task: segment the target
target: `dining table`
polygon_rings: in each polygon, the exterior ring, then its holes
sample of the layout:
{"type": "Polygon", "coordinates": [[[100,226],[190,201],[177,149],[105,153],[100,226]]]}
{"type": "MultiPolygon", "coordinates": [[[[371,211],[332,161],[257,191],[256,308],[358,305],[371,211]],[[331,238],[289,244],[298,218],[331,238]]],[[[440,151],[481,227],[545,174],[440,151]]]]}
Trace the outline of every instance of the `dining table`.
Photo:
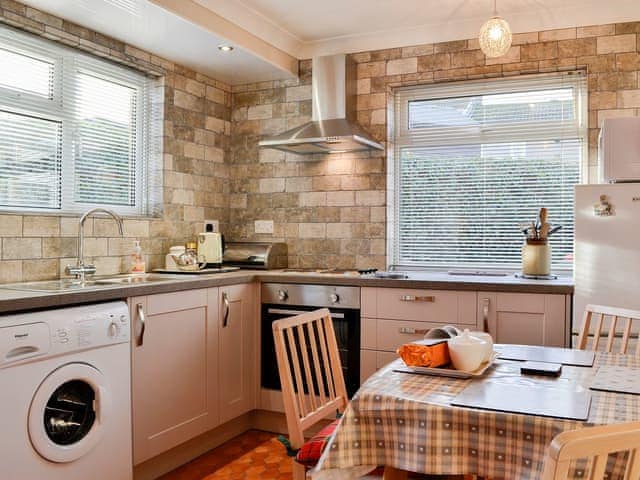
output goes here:
{"type": "MultiPolygon", "coordinates": [[[[592,366],[563,365],[559,376],[523,375],[520,371],[521,361],[497,358],[481,377],[457,378],[410,373],[401,370],[405,366],[400,358],[385,366],[363,383],[348,405],[318,464],[311,473],[313,480],[343,480],[362,477],[381,465],[390,471],[440,475],[475,475],[482,478],[514,480],[540,479],[542,475],[546,450],[555,436],[564,431],[594,426],[640,420],[640,395],[590,389],[600,368],[617,368],[624,372],[640,374],[640,360],[634,355],[596,352],[592,366]],[[548,388],[561,395],[587,391],[592,399],[586,420],[559,418],[544,415],[453,406],[452,402],[465,388],[479,384],[514,392],[513,385],[524,395],[535,395],[540,388],[548,388]]],[[[627,453],[619,453],[609,457],[606,471],[608,480],[622,479],[627,453]]],[[[572,464],[569,478],[589,478],[590,462],[583,460],[572,464]]],[[[518,402],[521,395],[514,395],[511,401],[518,402]]],[[[495,350],[499,353],[501,346],[496,345],[495,350]]]]}

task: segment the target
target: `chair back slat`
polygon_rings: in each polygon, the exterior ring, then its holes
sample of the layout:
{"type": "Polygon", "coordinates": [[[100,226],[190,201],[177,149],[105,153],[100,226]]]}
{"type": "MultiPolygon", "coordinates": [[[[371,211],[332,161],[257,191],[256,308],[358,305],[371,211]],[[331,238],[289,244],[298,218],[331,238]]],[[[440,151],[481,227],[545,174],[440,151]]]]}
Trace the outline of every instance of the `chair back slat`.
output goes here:
{"type": "Polygon", "coordinates": [[[337,411],[342,412],[348,403],[339,352],[332,320],[328,309],[322,309],[278,320],[272,323],[279,372],[283,389],[283,398],[292,448],[300,448],[304,440],[304,430],[337,411]]]}
{"type": "Polygon", "coordinates": [[[625,480],[636,480],[640,478],[640,422],[630,422],[628,423],[607,425],[562,432],[554,438],[546,453],[544,464],[543,480],[569,480],[571,471],[571,466],[574,462],[586,460],[590,475],[583,477],[593,480],[605,480],[607,462],[610,454],[628,452],[625,474],[625,480]]]}
{"type": "Polygon", "coordinates": [[[299,410],[301,415],[304,416],[309,412],[304,394],[302,378],[299,359],[298,356],[298,351],[296,347],[297,343],[294,337],[294,328],[286,330],[288,343],[286,345],[291,356],[288,360],[294,368],[294,384],[295,392],[300,409],[299,410]]]}
{"type": "Polygon", "coordinates": [[[321,369],[318,354],[317,342],[314,325],[313,323],[308,323],[307,328],[311,350],[312,358],[312,362],[314,366],[316,380],[320,386],[318,388],[320,396],[320,404],[325,404],[327,401],[327,390],[324,386],[326,381],[321,369]]]}
{"type": "MultiPolygon", "coordinates": [[[[312,376],[311,363],[309,359],[309,350],[307,346],[306,336],[304,329],[304,323],[295,327],[298,335],[298,340],[300,345],[300,349],[305,377],[307,390],[309,393],[308,397],[311,407],[310,411],[314,411],[318,408],[318,404],[316,402],[316,395],[313,393],[317,390],[312,376]]],[[[319,391],[322,388],[318,388],[319,391]]]]}
{"type": "Polygon", "coordinates": [[[333,382],[333,375],[331,374],[329,357],[327,351],[326,334],[324,324],[323,322],[318,322],[318,334],[320,347],[322,355],[322,363],[324,371],[325,377],[327,380],[328,393],[328,397],[330,400],[336,397],[336,391],[335,386],[333,382]]]}
{"type": "MultiPolygon", "coordinates": [[[[640,311],[597,305],[587,305],[584,314],[584,318],[578,341],[578,348],[583,350],[588,349],[595,351],[600,351],[620,353],[626,353],[630,350],[628,345],[633,337],[637,338],[640,325],[640,311]],[[589,336],[594,336],[589,349],[589,336]],[[595,326],[591,329],[592,322],[595,318],[595,326]],[[603,333],[607,324],[606,332],[603,333]],[[600,341],[604,338],[606,342],[600,341]],[[622,329],[619,328],[622,323],[622,329]]],[[[640,356],[640,341],[636,341],[634,352],[636,356],[640,356]]]]}

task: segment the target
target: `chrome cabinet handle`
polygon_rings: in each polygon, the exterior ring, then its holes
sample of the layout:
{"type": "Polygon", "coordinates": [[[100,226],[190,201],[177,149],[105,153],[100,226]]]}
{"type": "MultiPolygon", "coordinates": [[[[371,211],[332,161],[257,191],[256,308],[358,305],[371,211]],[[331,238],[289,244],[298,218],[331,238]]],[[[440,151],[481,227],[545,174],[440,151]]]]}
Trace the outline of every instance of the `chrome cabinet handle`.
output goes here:
{"type": "Polygon", "coordinates": [[[227,292],[222,292],[222,297],[224,305],[223,326],[224,327],[222,328],[227,327],[230,308],[228,296],[227,292]]]}
{"type": "Polygon", "coordinates": [[[490,299],[488,298],[484,298],[483,301],[483,309],[482,307],[483,315],[483,331],[487,333],[489,333],[489,313],[490,299]]]}
{"type": "Polygon", "coordinates": [[[418,329],[407,327],[400,327],[397,331],[401,334],[421,335],[425,335],[428,333],[429,329],[418,329]]]}
{"type": "Polygon", "coordinates": [[[143,346],[144,337],[146,326],[146,319],[142,303],[138,303],[136,306],[137,311],[137,315],[140,321],[141,327],[140,334],[137,341],[137,346],[143,346]]]}
{"type": "Polygon", "coordinates": [[[400,301],[411,302],[427,302],[431,303],[435,302],[435,296],[425,296],[405,295],[401,295],[400,297],[400,301]]]}
{"type": "MultiPolygon", "coordinates": [[[[266,313],[272,314],[285,315],[289,315],[294,316],[308,312],[308,310],[295,310],[283,309],[269,308],[266,313]]],[[[344,319],[345,317],[344,313],[337,312],[331,312],[330,314],[331,318],[344,319]]]]}

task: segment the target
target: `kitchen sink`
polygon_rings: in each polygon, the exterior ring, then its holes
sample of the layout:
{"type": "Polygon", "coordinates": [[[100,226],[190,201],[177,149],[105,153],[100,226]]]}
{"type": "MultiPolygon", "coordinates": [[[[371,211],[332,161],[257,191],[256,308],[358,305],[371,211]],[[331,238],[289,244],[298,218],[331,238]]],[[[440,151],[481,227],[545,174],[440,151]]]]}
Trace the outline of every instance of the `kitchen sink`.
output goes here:
{"type": "Polygon", "coordinates": [[[2,285],[2,289],[56,293],[94,289],[117,285],[136,285],[140,284],[175,280],[177,277],[152,274],[124,274],[111,276],[91,278],[83,283],[79,283],[72,279],[64,279],[48,281],[30,282],[2,285]]]}

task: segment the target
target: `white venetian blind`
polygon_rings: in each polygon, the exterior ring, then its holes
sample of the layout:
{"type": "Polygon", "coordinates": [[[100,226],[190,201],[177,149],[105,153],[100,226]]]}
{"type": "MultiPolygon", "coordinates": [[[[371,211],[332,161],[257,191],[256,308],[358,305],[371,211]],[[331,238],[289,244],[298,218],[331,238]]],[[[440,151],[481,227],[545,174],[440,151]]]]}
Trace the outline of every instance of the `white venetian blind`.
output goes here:
{"type": "Polygon", "coordinates": [[[573,191],[580,178],[586,142],[584,97],[586,89],[583,74],[564,74],[503,80],[487,80],[407,89],[398,92],[396,99],[395,180],[393,263],[397,265],[442,268],[519,268],[523,236],[518,226],[535,218],[540,207],[547,206],[552,224],[562,225],[563,229],[551,238],[553,269],[572,269],[573,243],[573,191]]]}
{"type": "Polygon", "coordinates": [[[150,88],[151,82],[145,75],[85,54],[0,26],[0,208],[10,210],[30,210],[60,212],[79,212],[95,206],[107,206],[122,214],[150,214],[149,162],[150,88]]]}

